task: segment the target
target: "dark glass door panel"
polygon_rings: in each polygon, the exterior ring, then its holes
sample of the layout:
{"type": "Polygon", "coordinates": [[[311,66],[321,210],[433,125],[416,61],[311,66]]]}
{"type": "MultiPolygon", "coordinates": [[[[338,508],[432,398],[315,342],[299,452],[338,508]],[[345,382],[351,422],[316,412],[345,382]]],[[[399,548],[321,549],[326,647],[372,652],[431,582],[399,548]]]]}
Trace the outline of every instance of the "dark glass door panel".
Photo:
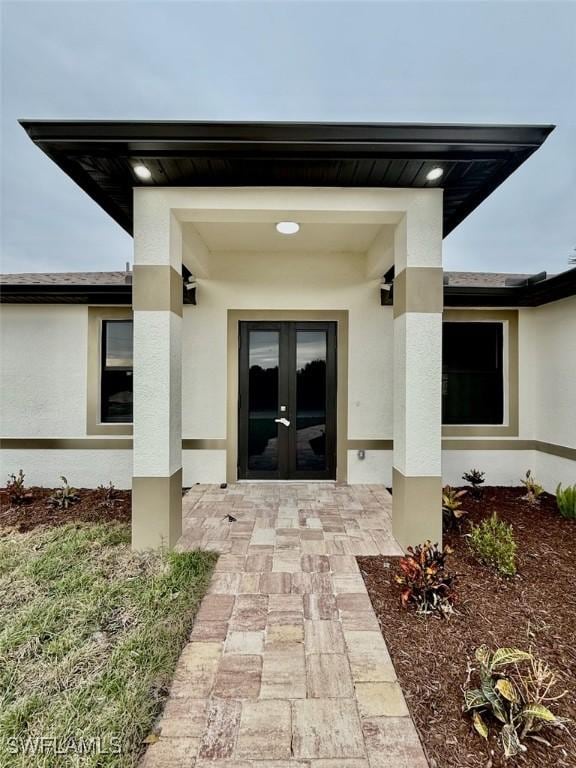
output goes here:
{"type": "Polygon", "coordinates": [[[239,409],[239,433],[238,476],[247,479],[334,479],[336,470],[336,323],[246,322],[240,324],[239,409]]]}
{"type": "Polygon", "coordinates": [[[296,468],[300,470],[326,470],[326,426],[327,392],[326,360],[327,356],[327,331],[296,330],[296,468]]]}
{"type": "Polygon", "coordinates": [[[248,448],[247,465],[249,470],[267,472],[278,470],[278,425],[275,421],[279,408],[279,374],[280,352],[280,332],[275,330],[250,330],[248,336],[248,352],[249,360],[248,383],[248,448]]]}

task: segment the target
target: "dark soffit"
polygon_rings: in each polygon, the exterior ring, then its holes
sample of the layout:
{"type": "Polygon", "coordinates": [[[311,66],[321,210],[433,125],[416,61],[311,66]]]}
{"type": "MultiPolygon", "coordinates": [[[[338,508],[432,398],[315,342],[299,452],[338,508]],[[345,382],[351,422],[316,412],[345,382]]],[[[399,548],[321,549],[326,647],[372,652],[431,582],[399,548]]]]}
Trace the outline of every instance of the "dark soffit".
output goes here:
{"type": "Polygon", "coordinates": [[[132,189],[141,186],[279,186],[444,188],[444,236],[449,233],[485,199],[539,147],[553,129],[552,125],[522,126],[331,123],[243,123],[116,121],[19,121],[32,140],[125,230],[132,234],[132,189]],[[132,168],[142,162],[152,171],[152,181],[141,182],[132,168]],[[425,174],[437,165],[445,170],[439,182],[428,182],[425,174]]]}

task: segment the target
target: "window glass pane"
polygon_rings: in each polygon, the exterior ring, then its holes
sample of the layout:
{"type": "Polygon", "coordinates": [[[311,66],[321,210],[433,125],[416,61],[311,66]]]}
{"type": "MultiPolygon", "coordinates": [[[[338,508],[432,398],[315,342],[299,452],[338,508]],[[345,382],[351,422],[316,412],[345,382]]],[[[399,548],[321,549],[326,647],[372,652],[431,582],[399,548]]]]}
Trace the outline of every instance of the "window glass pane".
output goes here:
{"type": "Polygon", "coordinates": [[[133,364],[133,325],[132,321],[105,321],[105,330],[104,334],[105,344],[104,364],[106,368],[131,368],[133,364]]]}
{"type": "Polygon", "coordinates": [[[478,322],[474,323],[445,322],[443,326],[442,420],[444,424],[479,424],[503,424],[504,415],[503,372],[502,354],[503,342],[503,323],[478,322]]]}
{"type": "Polygon", "coordinates": [[[326,468],[326,352],[327,346],[326,331],[297,331],[296,338],[297,373],[296,432],[296,464],[298,469],[307,470],[322,470],[326,468]]]}
{"type": "Polygon", "coordinates": [[[103,322],[103,330],[102,337],[103,341],[101,383],[101,409],[100,418],[102,423],[131,423],[133,416],[133,379],[132,375],[133,357],[133,322],[129,320],[123,321],[108,320],[103,322]]]}
{"type": "Polygon", "coordinates": [[[101,421],[115,423],[132,422],[133,394],[132,371],[112,370],[104,370],[102,377],[101,408],[101,421]]]}
{"type": "Polygon", "coordinates": [[[278,425],[275,421],[278,415],[279,377],[279,331],[249,331],[249,368],[248,397],[249,401],[248,426],[248,466],[249,470],[274,471],[278,469],[278,425]]]}

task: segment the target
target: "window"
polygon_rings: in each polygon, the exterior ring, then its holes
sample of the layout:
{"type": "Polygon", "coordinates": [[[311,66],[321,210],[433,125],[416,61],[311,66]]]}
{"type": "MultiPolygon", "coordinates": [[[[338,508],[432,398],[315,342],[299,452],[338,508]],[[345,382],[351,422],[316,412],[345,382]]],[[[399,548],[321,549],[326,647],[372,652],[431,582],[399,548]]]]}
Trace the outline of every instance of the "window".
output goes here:
{"type": "Polygon", "coordinates": [[[100,415],[101,423],[132,423],[133,393],[133,325],[131,320],[102,320],[100,415]]]}
{"type": "Polygon", "coordinates": [[[445,425],[501,425],[504,421],[503,333],[503,322],[444,322],[443,329],[442,420],[445,425]]]}

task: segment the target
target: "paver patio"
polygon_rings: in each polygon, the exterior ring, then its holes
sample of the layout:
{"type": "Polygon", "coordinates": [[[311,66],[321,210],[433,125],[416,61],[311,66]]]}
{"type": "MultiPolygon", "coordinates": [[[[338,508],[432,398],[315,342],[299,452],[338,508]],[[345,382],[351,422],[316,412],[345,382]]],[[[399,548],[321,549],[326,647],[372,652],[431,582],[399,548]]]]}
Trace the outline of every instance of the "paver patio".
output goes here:
{"type": "Polygon", "coordinates": [[[240,483],[223,489],[213,486],[194,486],[183,499],[184,530],[179,549],[204,548],[221,552],[209,591],[200,608],[188,643],[182,653],[160,727],[160,740],[148,748],[141,768],[401,768],[428,767],[355,559],[356,555],[401,554],[391,532],[391,497],[383,486],[349,486],[332,483],[240,483]]]}

